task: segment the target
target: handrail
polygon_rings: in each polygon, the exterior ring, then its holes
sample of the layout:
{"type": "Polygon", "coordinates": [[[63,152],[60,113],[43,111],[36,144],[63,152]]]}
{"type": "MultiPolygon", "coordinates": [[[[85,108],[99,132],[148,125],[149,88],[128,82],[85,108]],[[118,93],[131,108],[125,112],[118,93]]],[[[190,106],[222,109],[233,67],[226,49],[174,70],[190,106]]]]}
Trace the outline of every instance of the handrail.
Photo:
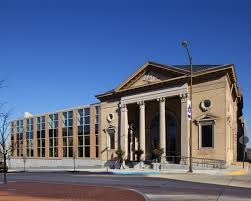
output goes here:
{"type": "MultiPolygon", "coordinates": [[[[207,167],[214,168],[225,168],[226,163],[224,160],[214,159],[198,157],[192,157],[192,160],[193,166],[207,167]]],[[[161,163],[164,164],[177,164],[188,165],[190,157],[184,156],[178,156],[173,155],[169,156],[166,156],[161,158],[161,163]]]]}

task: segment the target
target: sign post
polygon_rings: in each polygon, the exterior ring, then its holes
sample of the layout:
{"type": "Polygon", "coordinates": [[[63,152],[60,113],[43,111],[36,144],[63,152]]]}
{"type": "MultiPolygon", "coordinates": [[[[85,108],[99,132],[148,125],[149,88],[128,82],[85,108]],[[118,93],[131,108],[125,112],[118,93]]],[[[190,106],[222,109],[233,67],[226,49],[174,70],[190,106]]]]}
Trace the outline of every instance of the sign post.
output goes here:
{"type": "Polygon", "coordinates": [[[189,100],[187,100],[187,116],[188,120],[190,120],[191,122],[192,116],[192,110],[191,101],[189,100]]]}

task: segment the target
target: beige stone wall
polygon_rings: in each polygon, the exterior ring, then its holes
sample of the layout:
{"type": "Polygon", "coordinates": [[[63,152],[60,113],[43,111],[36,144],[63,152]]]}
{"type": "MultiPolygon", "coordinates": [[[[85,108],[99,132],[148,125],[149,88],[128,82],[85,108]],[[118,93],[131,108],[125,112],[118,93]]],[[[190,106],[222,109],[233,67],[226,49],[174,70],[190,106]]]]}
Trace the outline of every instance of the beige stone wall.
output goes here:
{"type": "Polygon", "coordinates": [[[226,135],[227,139],[226,141],[228,146],[226,148],[227,161],[229,161],[229,163],[233,162],[237,160],[237,103],[233,98],[231,91],[232,85],[231,87],[227,81],[226,90],[226,126],[227,124],[226,135]]]}
{"type": "Polygon", "coordinates": [[[231,94],[231,86],[230,86],[226,76],[221,78],[213,81],[204,82],[206,83],[197,84],[194,86],[193,97],[193,119],[196,119],[204,114],[209,113],[217,117],[215,124],[214,137],[214,149],[204,149],[199,147],[199,130],[197,125],[193,123],[193,157],[202,157],[215,159],[226,160],[228,165],[235,161],[237,157],[237,142],[236,138],[237,134],[237,104],[233,98],[231,94]],[[212,108],[206,112],[202,112],[199,107],[200,103],[203,99],[210,99],[212,102],[212,108]]]}
{"type": "MultiPolygon", "coordinates": [[[[237,106],[230,92],[230,87],[226,76],[221,77],[221,78],[193,85],[193,120],[197,119],[206,114],[210,114],[216,117],[214,132],[213,148],[201,148],[199,145],[199,127],[195,122],[193,125],[193,156],[196,157],[213,159],[226,160],[228,165],[229,164],[236,159],[236,130],[237,126],[236,115],[237,106]],[[212,100],[212,107],[206,112],[202,111],[199,104],[206,99],[212,100]]],[[[101,103],[101,148],[103,151],[100,158],[105,161],[107,157],[105,149],[106,147],[106,135],[104,131],[109,125],[106,119],[108,114],[112,113],[114,117],[112,125],[116,127],[115,140],[116,146],[114,150],[109,150],[109,154],[108,158],[110,159],[112,155],[115,156],[114,152],[117,148],[118,144],[119,126],[119,112],[118,101],[113,102],[105,102],[101,103]]],[[[180,101],[176,96],[175,98],[167,98],[166,103],[166,110],[173,112],[180,122],[180,101]]],[[[148,114],[152,114],[158,110],[158,103],[151,104],[146,102],[146,140],[149,136],[149,128],[151,117],[150,119],[148,114]]],[[[178,137],[177,141],[180,141],[180,136],[176,136],[178,137]]],[[[180,132],[180,128],[178,126],[178,132],[180,132]]],[[[176,149],[180,150],[179,145],[176,149]]],[[[149,147],[148,143],[146,146],[149,147]]]]}
{"type": "Polygon", "coordinates": [[[115,134],[115,149],[109,149],[108,152],[108,159],[111,159],[111,157],[116,157],[116,156],[115,152],[118,147],[119,141],[118,137],[119,131],[119,105],[118,107],[119,102],[117,101],[113,101],[115,102],[104,102],[100,104],[100,108],[101,110],[100,112],[101,120],[100,143],[100,159],[104,161],[108,160],[107,159],[106,145],[107,143],[107,135],[105,131],[109,126],[109,124],[107,120],[107,115],[109,114],[113,114],[113,119],[111,123],[116,129],[115,134]]]}
{"type": "Polygon", "coordinates": [[[215,159],[226,160],[226,114],[225,116],[226,110],[226,77],[222,77],[222,78],[215,80],[202,83],[194,85],[193,90],[193,119],[197,119],[207,113],[209,113],[217,117],[215,124],[214,135],[214,148],[199,148],[199,128],[197,124],[193,123],[193,156],[196,157],[208,158],[215,159]],[[212,101],[212,107],[206,112],[202,112],[200,108],[200,104],[204,99],[208,99],[212,101]]]}

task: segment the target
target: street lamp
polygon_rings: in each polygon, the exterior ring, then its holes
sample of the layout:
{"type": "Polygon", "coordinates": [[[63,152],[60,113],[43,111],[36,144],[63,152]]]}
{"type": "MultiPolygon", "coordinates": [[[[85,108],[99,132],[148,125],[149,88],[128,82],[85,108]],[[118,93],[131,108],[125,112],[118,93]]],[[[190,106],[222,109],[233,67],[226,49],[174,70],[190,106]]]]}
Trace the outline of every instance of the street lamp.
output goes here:
{"type": "Polygon", "coordinates": [[[189,147],[189,153],[190,151],[189,158],[189,172],[191,173],[193,172],[192,167],[192,83],[193,85],[192,78],[193,73],[192,66],[192,58],[188,49],[188,43],[187,41],[183,41],[182,43],[182,47],[186,49],[187,54],[189,58],[190,68],[190,97],[191,111],[190,126],[190,130],[189,147]]]}

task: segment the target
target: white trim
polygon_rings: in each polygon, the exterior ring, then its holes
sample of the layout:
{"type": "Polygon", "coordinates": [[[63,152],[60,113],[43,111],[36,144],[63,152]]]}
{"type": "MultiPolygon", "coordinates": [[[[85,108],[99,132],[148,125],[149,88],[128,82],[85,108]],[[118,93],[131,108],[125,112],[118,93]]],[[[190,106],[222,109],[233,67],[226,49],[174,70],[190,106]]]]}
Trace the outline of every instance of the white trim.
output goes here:
{"type": "Polygon", "coordinates": [[[187,83],[181,86],[175,87],[159,90],[157,90],[149,92],[141,93],[134,95],[127,96],[121,97],[121,104],[125,104],[136,103],[140,101],[145,101],[157,99],[161,97],[169,97],[178,95],[186,93],[188,93],[188,87],[187,83]]]}

